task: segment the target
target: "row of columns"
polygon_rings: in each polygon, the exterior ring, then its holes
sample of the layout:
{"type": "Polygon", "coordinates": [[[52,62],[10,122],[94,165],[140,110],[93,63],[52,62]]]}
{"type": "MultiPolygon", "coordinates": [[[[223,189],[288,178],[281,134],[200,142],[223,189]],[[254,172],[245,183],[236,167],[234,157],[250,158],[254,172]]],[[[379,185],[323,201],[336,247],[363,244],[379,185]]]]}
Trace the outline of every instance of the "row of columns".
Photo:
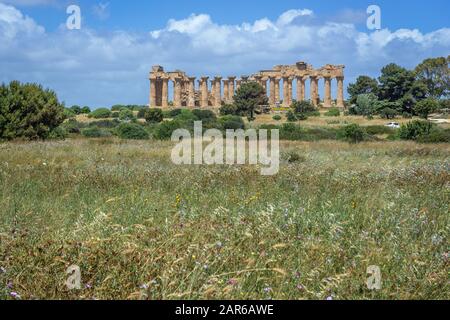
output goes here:
{"type": "MultiPolygon", "coordinates": [[[[241,84],[249,81],[249,77],[244,76],[236,81],[236,77],[232,77],[222,80],[222,77],[215,77],[211,81],[212,85],[211,90],[212,102],[213,106],[219,107],[223,101],[226,103],[231,103],[236,90],[238,90],[241,84]],[[223,96],[222,93],[222,83],[223,85],[223,96]]],[[[283,79],[283,106],[288,107],[293,103],[293,85],[294,77],[269,77],[269,102],[272,107],[279,104],[281,100],[280,89],[280,83],[283,79]]],[[[175,78],[173,82],[174,88],[174,105],[178,107],[182,106],[182,96],[183,92],[187,93],[187,107],[195,108],[195,77],[190,77],[186,79],[180,78],[175,78]]],[[[150,94],[150,105],[167,108],[169,104],[169,77],[162,77],[157,79],[151,79],[150,94]]],[[[305,100],[305,84],[307,79],[310,78],[310,98],[313,105],[317,107],[319,103],[318,86],[319,77],[315,76],[304,77],[300,76],[296,77],[297,83],[296,93],[298,102],[305,100]]],[[[201,77],[198,82],[200,87],[200,107],[208,108],[210,95],[208,87],[209,77],[201,77]]],[[[331,87],[332,77],[324,77],[324,107],[332,107],[331,87]]],[[[344,92],[343,77],[336,77],[337,83],[337,107],[344,108],[344,92]]],[[[267,80],[260,76],[256,76],[255,81],[261,84],[267,92],[267,80]]]]}

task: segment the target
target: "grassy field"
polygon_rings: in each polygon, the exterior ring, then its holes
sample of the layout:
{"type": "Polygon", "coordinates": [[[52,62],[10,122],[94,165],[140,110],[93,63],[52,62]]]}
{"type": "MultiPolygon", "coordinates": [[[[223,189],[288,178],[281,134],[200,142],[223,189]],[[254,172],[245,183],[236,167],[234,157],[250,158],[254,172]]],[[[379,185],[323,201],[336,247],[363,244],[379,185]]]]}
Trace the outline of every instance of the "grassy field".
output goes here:
{"type": "Polygon", "coordinates": [[[12,299],[15,292],[23,299],[290,299],[449,299],[449,224],[450,145],[423,145],[406,142],[368,142],[357,145],[334,141],[282,143],[282,164],[278,176],[263,177],[256,166],[175,166],[169,161],[172,143],[151,141],[140,142],[120,141],[112,138],[100,140],[74,139],[61,142],[0,143],[0,299],[12,299]],[[379,266],[382,273],[382,290],[369,291],[366,285],[366,268],[371,265],[379,266]],[[69,265],[80,265],[83,285],[82,290],[68,290],[65,285],[69,265]],[[289,151],[300,154],[298,162],[290,163],[285,160],[289,151]]]}

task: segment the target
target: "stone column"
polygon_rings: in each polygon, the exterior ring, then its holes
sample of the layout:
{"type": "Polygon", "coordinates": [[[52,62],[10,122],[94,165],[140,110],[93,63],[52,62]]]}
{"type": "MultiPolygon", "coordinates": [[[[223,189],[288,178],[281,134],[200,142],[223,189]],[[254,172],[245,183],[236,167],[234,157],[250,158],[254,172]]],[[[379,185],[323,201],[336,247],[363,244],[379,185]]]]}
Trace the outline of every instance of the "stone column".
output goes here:
{"type": "Polygon", "coordinates": [[[174,107],[176,108],[180,108],[182,105],[181,92],[182,94],[182,79],[180,78],[175,78],[174,87],[174,107]]]}
{"type": "Polygon", "coordinates": [[[156,78],[150,78],[150,102],[149,100],[150,105],[148,106],[152,107],[156,107],[156,78]]]}
{"type": "Polygon", "coordinates": [[[318,81],[317,76],[310,76],[310,82],[311,80],[310,89],[310,97],[312,105],[316,107],[318,106],[318,98],[317,93],[318,93],[317,89],[318,85],[318,81]]]}
{"type": "Polygon", "coordinates": [[[280,80],[282,79],[276,78],[275,79],[275,87],[274,85],[275,91],[275,104],[278,104],[280,101],[280,80]]]}
{"type": "Polygon", "coordinates": [[[224,91],[223,92],[224,98],[223,98],[225,102],[225,103],[229,103],[230,99],[229,90],[229,80],[225,79],[224,81],[223,79],[223,87],[224,91]]]}
{"type": "Polygon", "coordinates": [[[188,105],[189,108],[195,108],[195,77],[189,77],[189,80],[188,105]]]}
{"type": "Polygon", "coordinates": [[[289,90],[288,93],[288,106],[291,106],[293,99],[293,78],[289,78],[288,81],[289,90]]]}
{"type": "Polygon", "coordinates": [[[338,90],[337,93],[337,107],[339,108],[343,108],[345,107],[344,100],[344,85],[343,80],[344,82],[344,77],[337,77],[338,90]]]}
{"type": "Polygon", "coordinates": [[[229,81],[229,101],[232,102],[235,94],[235,83],[236,77],[228,77],[229,81]]]}
{"type": "Polygon", "coordinates": [[[162,108],[168,108],[169,93],[168,86],[169,79],[168,77],[164,77],[163,79],[162,77],[162,108]]]}
{"type": "Polygon", "coordinates": [[[297,101],[304,101],[305,97],[305,81],[303,77],[297,77],[297,101]]]}
{"type": "Polygon", "coordinates": [[[204,108],[208,108],[208,81],[209,77],[201,77],[200,83],[201,89],[201,107],[204,108]]]}
{"type": "Polygon", "coordinates": [[[283,107],[289,107],[289,78],[287,77],[283,77],[283,107]]]}
{"type": "Polygon", "coordinates": [[[332,106],[331,95],[331,78],[329,77],[324,77],[324,88],[325,92],[324,99],[324,106],[325,108],[329,108],[332,106]]]}
{"type": "Polygon", "coordinates": [[[269,103],[271,106],[275,106],[276,102],[275,89],[275,79],[274,77],[270,77],[269,79],[270,83],[270,88],[269,103]]]}
{"type": "Polygon", "coordinates": [[[236,80],[236,91],[240,89],[242,82],[242,80],[240,79],[238,80],[236,80]]]}
{"type": "Polygon", "coordinates": [[[215,82],[214,91],[214,95],[215,107],[220,107],[222,98],[221,97],[221,82],[222,78],[218,76],[216,76],[214,82],[215,82]]]}

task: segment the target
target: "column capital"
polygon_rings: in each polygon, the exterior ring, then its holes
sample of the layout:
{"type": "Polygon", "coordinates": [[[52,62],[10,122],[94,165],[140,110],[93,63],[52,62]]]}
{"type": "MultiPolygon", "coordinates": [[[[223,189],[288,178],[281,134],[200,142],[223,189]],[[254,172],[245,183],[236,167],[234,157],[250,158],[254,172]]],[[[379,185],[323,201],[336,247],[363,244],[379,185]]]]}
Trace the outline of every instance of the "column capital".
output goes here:
{"type": "Polygon", "coordinates": [[[228,76],[228,80],[231,81],[237,80],[235,79],[238,77],[235,76],[228,76]]]}

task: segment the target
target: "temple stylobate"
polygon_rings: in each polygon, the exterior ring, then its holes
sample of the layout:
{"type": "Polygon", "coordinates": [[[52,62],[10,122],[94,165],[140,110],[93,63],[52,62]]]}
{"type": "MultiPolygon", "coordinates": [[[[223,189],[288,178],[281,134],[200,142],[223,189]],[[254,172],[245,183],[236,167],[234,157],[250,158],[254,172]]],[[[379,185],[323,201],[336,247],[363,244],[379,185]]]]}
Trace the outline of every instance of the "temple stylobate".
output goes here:
{"type": "Polygon", "coordinates": [[[201,76],[197,82],[195,77],[188,76],[185,72],[178,70],[171,72],[165,72],[163,67],[155,65],[150,73],[150,106],[163,108],[176,107],[201,108],[218,108],[224,103],[232,103],[235,92],[244,83],[252,81],[259,83],[266,90],[270,106],[275,107],[280,106],[289,107],[293,101],[293,95],[294,83],[296,87],[296,100],[301,101],[307,99],[306,82],[310,82],[309,98],[314,106],[319,106],[321,102],[319,96],[319,80],[323,79],[324,90],[323,107],[328,108],[334,106],[344,108],[344,65],[327,65],[319,69],[315,69],[310,65],[300,61],[294,65],[279,65],[270,70],[263,70],[250,76],[243,76],[239,78],[232,76],[225,78],[218,76],[213,77],[201,76]],[[337,84],[337,99],[332,99],[332,84],[334,79],[337,84]],[[169,103],[169,92],[172,88],[173,102],[169,103]]]}

